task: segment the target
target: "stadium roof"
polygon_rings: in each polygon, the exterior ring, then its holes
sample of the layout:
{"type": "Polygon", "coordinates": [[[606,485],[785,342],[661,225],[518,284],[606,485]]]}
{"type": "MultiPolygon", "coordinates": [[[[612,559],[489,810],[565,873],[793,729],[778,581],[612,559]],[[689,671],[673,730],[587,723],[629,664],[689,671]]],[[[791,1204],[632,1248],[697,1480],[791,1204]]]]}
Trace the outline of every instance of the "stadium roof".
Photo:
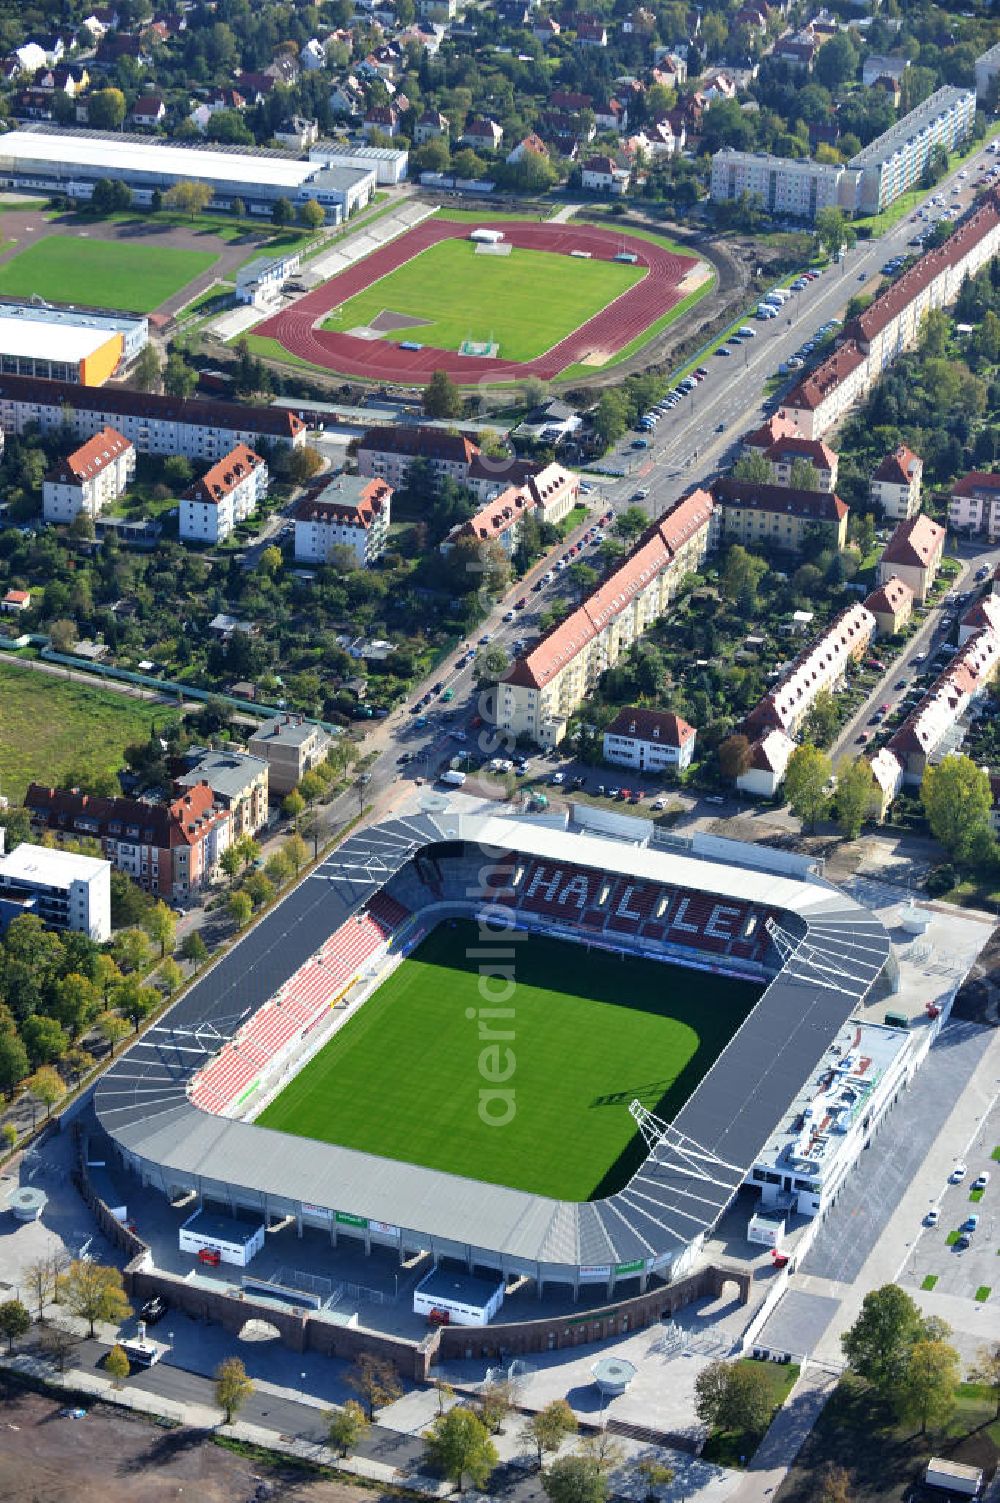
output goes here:
{"type": "Polygon", "coordinates": [[[270,1212],[303,1202],[398,1226],[421,1246],[471,1245],[506,1257],[510,1266],[664,1263],[713,1226],[832,1038],[867,993],[890,957],[889,940],[879,920],[843,894],[819,881],[800,881],[613,839],[599,838],[514,818],[445,812],[393,819],[355,833],[283,900],[114,1064],[97,1087],[96,1108],[101,1125],[128,1153],[161,1167],[165,1187],[194,1184],[206,1195],[230,1183],[265,1199],[270,1212]],[[577,1203],[557,1200],[298,1137],[292,1154],[287,1134],[208,1114],[189,1103],[185,1085],[232,1033],[314,954],[319,944],[425,846],[454,841],[675,885],[788,912],[790,954],[784,967],[628,1184],[606,1200],[577,1203]]]}
{"type": "Polygon", "coordinates": [[[317,173],[319,164],[270,154],[206,149],[159,143],[151,139],[125,138],[71,131],[63,132],[22,129],[7,133],[0,140],[0,165],[13,160],[23,165],[32,162],[48,166],[70,165],[93,171],[98,165],[103,175],[144,173],[180,179],[246,182],[278,188],[295,189],[317,173]]]}

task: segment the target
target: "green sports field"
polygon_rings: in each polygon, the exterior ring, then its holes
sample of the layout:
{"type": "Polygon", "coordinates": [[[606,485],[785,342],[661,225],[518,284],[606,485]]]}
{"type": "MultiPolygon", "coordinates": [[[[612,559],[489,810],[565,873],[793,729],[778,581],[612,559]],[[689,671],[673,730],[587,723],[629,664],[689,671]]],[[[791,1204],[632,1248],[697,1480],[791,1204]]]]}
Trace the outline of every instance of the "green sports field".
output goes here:
{"type": "Polygon", "coordinates": [[[441,240],[332,311],[322,327],[342,332],[368,325],[386,311],[425,321],[384,331],[381,337],[398,342],[407,339],[447,350],[457,350],[465,339],[484,341],[493,336],[502,358],[524,361],[540,356],[644,277],[645,269],[621,263],[580,259],[515,247],[507,257],[480,254],[469,240],[441,240]]]}
{"type": "Polygon", "coordinates": [[[743,982],[648,961],[628,960],[557,940],[519,935],[513,942],[515,991],[506,1003],[484,1002],[479,985],[479,932],[474,924],[443,924],[403,963],[256,1120],[264,1126],[531,1192],[579,1201],[612,1192],[623,1184],[642,1158],[643,1148],[627,1109],[632,1098],[672,1119],[755,1004],[761,988],[743,982]],[[513,1090],[515,1113],[506,1126],[489,1126],[480,1118],[481,1090],[513,1090]],[[506,1053],[486,1058],[493,1083],[481,1075],[482,1025],[514,1033],[493,1046],[513,1053],[514,1071],[500,1086],[495,1078],[511,1066],[506,1053]],[[514,1018],[480,1021],[480,1008],[512,1007],[514,1018]]]}
{"type": "Polygon", "coordinates": [[[74,236],[50,235],[25,249],[0,268],[0,294],[18,297],[40,296],[46,300],[112,308],[139,313],[149,313],[213,265],[217,257],[212,253],[170,247],[81,238],[74,236]]]}

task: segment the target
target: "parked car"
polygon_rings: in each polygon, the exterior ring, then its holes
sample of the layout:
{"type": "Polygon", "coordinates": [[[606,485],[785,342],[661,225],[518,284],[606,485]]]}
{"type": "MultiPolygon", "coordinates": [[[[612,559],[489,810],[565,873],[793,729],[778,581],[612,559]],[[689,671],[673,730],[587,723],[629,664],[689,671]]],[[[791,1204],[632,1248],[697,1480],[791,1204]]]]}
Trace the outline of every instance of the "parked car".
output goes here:
{"type": "Polygon", "coordinates": [[[967,1167],[964,1162],[958,1162],[954,1167],[949,1177],[951,1183],[956,1184],[961,1183],[965,1178],[967,1174],[967,1167]]]}
{"type": "Polygon", "coordinates": [[[974,1190],[982,1191],[986,1189],[990,1180],[990,1173],[987,1170],[979,1175],[973,1183],[972,1188],[974,1190]]]}
{"type": "Polygon", "coordinates": [[[152,1326],[158,1323],[167,1314],[168,1308],[166,1301],[159,1295],[154,1295],[142,1305],[140,1312],[140,1318],[148,1326],[152,1326]]]}
{"type": "Polygon", "coordinates": [[[940,1220],[940,1210],[937,1208],[933,1208],[926,1213],[924,1220],[924,1224],[929,1228],[937,1226],[940,1220]]]}

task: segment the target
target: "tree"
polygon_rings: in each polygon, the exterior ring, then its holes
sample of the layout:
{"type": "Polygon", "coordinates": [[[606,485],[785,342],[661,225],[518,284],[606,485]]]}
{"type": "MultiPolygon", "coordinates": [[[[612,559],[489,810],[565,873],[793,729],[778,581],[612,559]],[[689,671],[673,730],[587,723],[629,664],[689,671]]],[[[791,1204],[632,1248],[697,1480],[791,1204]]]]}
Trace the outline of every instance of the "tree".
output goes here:
{"type": "Polygon", "coordinates": [[[27,1050],[31,1064],[36,1067],[49,1064],[62,1057],[69,1043],[68,1035],[56,1020],[41,1014],[34,1014],[25,1020],[21,1027],[21,1036],[27,1050]]]}
{"type": "Polygon", "coordinates": [[[287,197],[281,196],[273,204],[271,216],[272,222],[276,227],[283,228],[289,226],[294,220],[294,207],[287,197]]]}
{"type": "Polygon", "coordinates": [[[389,1360],[370,1353],[361,1352],[356,1358],[352,1372],[348,1375],[347,1382],[363,1401],[369,1422],[373,1420],[377,1409],[393,1402],[403,1394],[395,1365],[389,1360]]]}
{"type": "Polygon", "coordinates": [[[91,207],[97,212],[104,216],[117,212],[128,211],[132,206],[132,194],[126,183],[119,179],[102,178],[95,182],[91,198],[91,207]]]}
{"type": "Polygon", "coordinates": [[[31,1317],[29,1312],[19,1300],[11,1299],[0,1303],[0,1336],[6,1337],[9,1354],[13,1351],[14,1341],[25,1335],[31,1327],[31,1317]]]}
{"type": "Polygon", "coordinates": [[[258,560],[258,571],[267,576],[274,579],[280,571],[283,563],[281,549],[276,545],[272,544],[263,549],[258,560]]]}
{"type": "Polygon", "coordinates": [[[180,951],[181,957],[199,966],[208,956],[208,949],[199,931],[193,930],[184,937],[181,943],[180,951]]]}
{"type": "Polygon", "coordinates": [[[116,961],[123,972],[133,972],[142,970],[150,961],[150,946],[146,935],[142,929],[132,927],[120,932],[114,942],[113,948],[116,961]]]}
{"type": "Polygon", "coordinates": [[[788,484],[791,489],[810,491],[818,491],[820,487],[818,473],[814,465],[808,460],[801,456],[794,459],[790,468],[788,484]]]}
{"type": "Polygon", "coordinates": [[[175,945],[176,927],[176,916],[164,901],[158,900],[145,916],[143,926],[152,941],[160,946],[160,958],[164,958],[168,950],[172,953],[175,945]]]}
{"type": "Polygon", "coordinates": [[[109,1045],[112,1058],[116,1044],[129,1035],[129,1024],[115,1012],[107,1010],[100,1014],[96,1020],[96,1025],[99,1031],[109,1045]]]}
{"type": "Polygon", "coordinates": [[[940,1428],[950,1416],[956,1405],[956,1389],[960,1376],[960,1363],[957,1351],[944,1339],[921,1339],[912,1344],[902,1384],[897,1397],[896,1406],[901,1418],[920,1422],[920,1434],[926,1434],[928,1427],[940,1428]]]}
{"type": "Polygon", "coordinates": [[[455,1483],[461,1493],[466,1476],[478,1490],[482,1490],[499,1459],[498,1453],[482,1420],[469,1408],[458,1405],[434,1417],[428,1430],[424,1432],[427,1458],[432,1468],[455,1483]]]}
{"type": "Polygon", "coordinates": [[[610,389],[602,394],[594,411],[592,420],[595,434],[605,449],[624,435],[628,427],[629,415],[628,402],[622,389],[610,389]]]}
{"type": "Polygon", "coordinates": [[[224,1360],[215,1370],[215,1397],[217,1405],[224,1411],[226,1425],[231,1424],[233,1416],[254,1393],[254,1385],[248,1376],[241,1360],[235,1357],[231,1357],[224,1360]]]}
{"type": "Polygon", "coordinates": [[[743,733],[735,733],[723,740],[718,749],[719,764],[722,775],[728,780],[735,783],[739,777],[749,770],[752,759],[751,745],[749,740],[743,733]]]}
{"type": "Polygon", "coordinates": [[[52,1016],[76,1039],[97,1013],[100,1005],[100,995],[92,980],[76,972],[71,972],[64,976],[57,985],[51,1005],[52,1016]]]}
{"type": "Polygon", "coordinates": [[[745,612],[753,612],[757,603],[757,589],[768,568],[765,559],[751,553],[740,544],[733,544],[728,551],[721,581],[722,592],[726,599],[736,602],[745,612]]]}
{"type": "Polygon", "coordinates": [[[820,1474],[820,1483],[816,1503],[852,1503],[852,1496],[849,1473],[843,1468],[829,1462],[820,1474]]]}
{"type": "Polygon", "coordinates": [[[838,727],[839,715],[836,698],[830,689],[822,689],[816,696],[803,722],[803,733],[807,740],[820,747],[826,747],[832,740],[838,727]]]}
{"type": "Polygon", "coordinates": [[[296,875],[308,859],[308,849],[305,842],[299,834],[293,834],[286,841],[282,849],[289,860],[296,875]]]}
{"type": "Polygon", "coordinates": [[[49,642],[51,647],[55,652],[65,655],[71,654],[77,640],[77,630],[75,621],[65,618],[60,618],[51,623],[49,629],[49,642]]]}
{"type": "Polygon", "coordinates": [[[989,827],[992,804],[989,775],[965,755],[946,756],[937,766],[927,766],[921,785],[920,796],[932,833],[949,852],[961,860],[969,851],[977,834],[989,827]]]}
{"type": "Polygon", "coordinates": [[[65,1093],[66,1087],[57,1070],[52,1065],[43,1065],[30,1076],[26,1083],[31,1092],[46,1107],[46,1119],[50,1116],[52,1107],[65,1093]]]}
{"type": "Polygon", "coordinates": [[[899,1389],[905,1375],[913,1345],[923,1334],[921,1315],[916,1303],[896,1284],[888,1284],[865,1295],[860,1313],[849,1330],[842,1335],[841,1344],[846,1360],[853,1371],[868,1382],[882,1397],[889,1397],[899,1389]]]}
{"type": "Polygon", "coordinates": [[[124,121],[126,110],[126,101],[124,93],[116,88],[108,88],[91,92],[87,97],[87,117],[89,127],[104,131],[111,131],[120,129],[124,121]]]}
{"type": "Polygon", "coordinates": [[[0,1129],[0,1139],[7,1151],[11,1151],[16,1147],[19,1135],[16,1125],[9,1121],[4,1123],[0,1129]]]}
{"type": "Polygon", "coordinates": [[[183,982],[183,973],[178,963],[173,959],[168,957],[161,965],[157,973],[157,977],[169,996],[176,992],[183,982]]]}
{"type": "Polygon", "coordinates": [[[299,209],[299,219],[303,226],[311,233],[315,233],[325,225],[326,215],[321,205],[314,199],[309,199],[299,209]]]}
{"type": "Polygon", "coordinates": [[[510,658],[507,650],[502,644],[498,643],[478,650],[474,661],[473,672],[477,684],[496,683],[510,667],[510,658]]]}
{"type": "Polygon", "coordinates": [[[116,1343],[109,1351],[104,1360],[104,1367],[116,1388],[130,1375],[131,1369],[128,1357],[121,1345],[116,1343]]]}
{"type": "Polygon", "coordinates": [[[596,1464],[589,1458],[578,1455],[567,1455],[556,1460],[542,1476],[542,1487],[551,1503],[605,1503],[607,1496],[607,1479],[596,1464]]]}
{"type": "Polygon", "coordinates": [[[673,1468],[653,1458],[648,1458],[639,1462],[636,1469],[646,1484],[645,1503],[656,1503],[657,1490],[670,1485],[674,1481],[675,1473],[673,1468]]]}
{"type": "Polygon", "coordinates": [[[171,211],[183,213],[193,219],[210,205],[214,196],[213,188],[207,183],[185,180],[181,180],[166,191],[163,196],[164,207],[171,211]]]}
{"type": "Polygon", "coordinates": [[[244,928],[252,916],[253,906],[250,896],[242,891],[235,891],[230,894],[228,901],[228,907],[230,915],[238,929],[244,928]]]}
{"type": "Polygon", "coordinates": [[[648,527],[649,520],[644,511],[638,506],[629,506],[616,517],[614,524],[614,533],[624,541],[627,547],[648,527]]]}
{"type": "Polygon", "coordinates": [[[714,1361],[699,1374],[695,1382],[695,1410],[702,1422],[715,1428],[759,1435],[765,1431],[771,1419],[773,1401],[766,1374],[761,1365],[751,1362],[714,1361]]]}
{"type": "Polygon", "coordinates": [[[242,858],[238,843],[234,843],[227,847],[220,858],[220,866],[225,875],[233,882],[239,874],[243,866],[242,858]]]}
{"type": "Polygon", "coordinates": [[[856,46],[847,32],[837,32],[820,50],[815,62],[814,73],[815,80],[832,91],[838,90],[842,85],[855,77],[858,65],[859,56],[856,46]]]}
{"type": "Polygon", "coordinates": [[[876,785],[870,764],[863,756],[852,761],[845,758],[837,768],[836,813],[838,827],[845,839],[852,840],[857,839],[863,823],[868,816],[876,793],[876,785]]]}
{"type": "Polygon", "coordinates": [[[57,1324],[52,1324],[42,1334],[40,1345],[50,1360],[54,1362],[60,1374],[64,1372],[67,1360],[79,1344],[80,1338],[75,1332],[57,1324]]]}
{"type": "Polygon", "coordinates": [[[424,394],[424,411],[426,416],[437,419],[448,419],[460,416],[463,409],[463,401],[460,390],[444,370],[435,370],[424,394]]]}
{"type": "Polygon", "coordinates": [[[16,1033],[0,1033],[0,1085],[9,1100],[13,1098],[14,1090],[29,1074],[30,1064],[26,1050],[21,1040],[16,1033]]]}
{"type": "Polygon", "coordinates": [[[971,1381],[991,1389],[996,1408],[996,1419],[1000,1421],[1000,1346],[984,1346],[978,1349],[976,1364],[970,1374],[971,1381]]]}
{"type": "Polygon", "coordinates": [[[166,393],[177,398],[189,398],[197,387],[198,373],[184,358],[179,351],[173,350],[168,356],[163,375],[163,383],[166,393]]]}
{"type": "Polygon", "coordinates": [[[498,1434],[502,1432],[504,1421],[515,1406],[515,1397],[513,1387],[510,1381],[489,1383],[483,1393],[479,1405],[479,1416],[489,1433],[498,1434]]]}
{"type": "Polygon", "coordinates": [[[286,471],[289,479],[296,485],[306,484],[321,469],[323,461],[318,451],[310,445],[302,445],[294,450],[287,458],[286,471]]]}
{"type": "Polygon", "coordinates": [[[361,1405],[349,1398],[342,1407],[331,1412],[326,1416],[328,1424],[328,1434],[331,1446],[335,1448],[342,1458],[347,1458],[370,1425],[361,1405]]]}
{"type": "Polygon", "coordinates": [[[280,889],[290,878],[292,874],[292,865],[287,855],[281,851],[275,851],[267,860],[264,870],[266,876],[275,890],[280,889]]]}
{"type": "Polygon", "coordinates": [[[25,1266],[22,1272],[21,1282],[33,1302],[38,1323],[43,1321],[45,1308],[55,1296],[59,1276],[63,1269],[63,1258],[59,1255],[39,1257],[25,1266]]]}
{"type": "Polygon", "coordinates": [[[58,1280],[57,1289],[58,1298],[73,1315],[88,1322],[90,1337],[94,1337],[96,1322],[118,1325],[133,1313],[124,1292],[122,1276],[118,1269],[91,1261],[74,1260],[58,1280]]]}
{"type": "Polygon", "coordinates": [[[834,206],[817,209],[814,221],[815,233],[819,244],[829,257],[834,257],[840,250],[849,249],[855,242],[857,236],[842,210],[834,206]]]}
{"type": "Polygon", "coordinates": [[[529,1417],[521,1431],[522,1438],[533,1447],[536,1453],[538,1468],[542,1467],[545,1453],[555,1453],[567,1437],[577,1432],[578,1424],[576,1416],[566,1399],[553,1401],[529,1417]]]}
{"type": "Polygon", "coordinates": [[[813,830],[828,802],[827,786],[832,776],[832,765],[828,756],[816,747],[808,743],[796,748],[789,758],[785,776],[785,795],[793,813],[813,830]]]}
{"type": "Polygon", "coordinates": [[[758,450],[754,450],[741,456],[733,467],[732,474],[735,479],[752,482],[758,484],[773,484],[773,477],[771,467],[763,453],[758,450]]]}

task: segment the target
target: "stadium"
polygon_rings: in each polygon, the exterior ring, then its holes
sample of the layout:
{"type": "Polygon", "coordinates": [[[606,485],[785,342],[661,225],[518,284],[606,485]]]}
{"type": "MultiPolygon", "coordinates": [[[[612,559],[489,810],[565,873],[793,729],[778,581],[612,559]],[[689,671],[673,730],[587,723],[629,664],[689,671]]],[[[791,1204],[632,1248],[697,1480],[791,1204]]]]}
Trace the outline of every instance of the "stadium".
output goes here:
{"type": "Polygon", "coordinates": [[[355,832],[283,899],[107,1071],[96,1092],[96,1116],[124,1165],[174,1205],[215,1206],[273,1228],[319,1228],[358,1247],[424,1255],[575,1296],[590,1283],[621,1299],[685,1275],[808,1077],[849,1019],[894,992],[898,966],[886,929],[872,912],[817,876],[801,859],[720,841],[698,856],[684,840],[664,843],[648,822],[619,817],[605,829],[573,828],[565,821],[462,812],[431,795],[418,810],[355,832]]]}
{"type": "Polygon", "coordinates": [[[252,338],[273,341],[298,361],[362,379],[422,383],[440,369],[461,383],[510,381],[531,376],[549,380],[577,366],[600,368],[658,329],[673,311],[709,287],[710,275],[705,264],[662,241],[581,222],[558,223],[487,217],[477,227],[443,212],[422,223],[353,264],[256,327],[252,338]]]}

